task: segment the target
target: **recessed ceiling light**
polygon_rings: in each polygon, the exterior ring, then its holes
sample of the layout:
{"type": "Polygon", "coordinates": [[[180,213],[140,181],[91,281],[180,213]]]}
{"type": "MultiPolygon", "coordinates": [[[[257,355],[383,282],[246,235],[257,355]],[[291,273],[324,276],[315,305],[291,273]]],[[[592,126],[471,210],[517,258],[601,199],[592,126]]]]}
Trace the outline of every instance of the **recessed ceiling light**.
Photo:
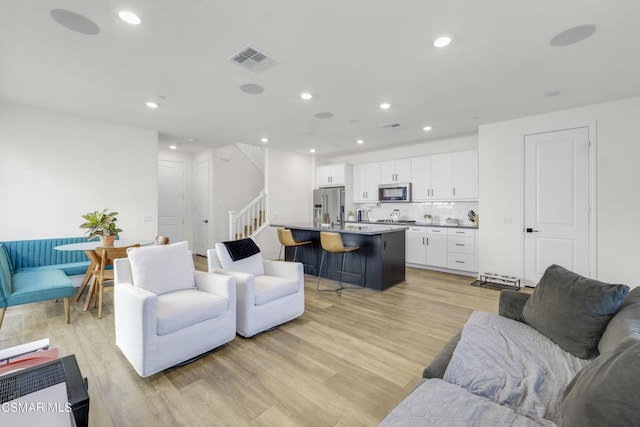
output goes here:
{"type": "Polygon", "coordinates": [[[177,146],[175,145],[170,145],[169,148],[173,150],[176,150],[177,148],[177,146]]]}
{"type": "Polygon", "coordinates": [[[389,109],[391,106],[391,104],[387,102],[381,103],[379,107],[384,110],[389,109]]]}
{"type": "Polygon", "coordinates": [[[150,102],[146,102],[146,106],[151,109],[155,109],[158,108],[159,105],[157,103],[149,101],[150,102]]]}
{"type": "Polygon", "coordinates": [[[313,148],[312,148],[310,149],[309,150],[310,153],[314,153],[317,151],[313,148]]]}
{"type": "Polygon", "coordinates": [[[425,126],[424,128],[423,126],[423,131],[427,132],[432,130],[432,126],[425,126]]]}
{"type": "Polygon", "coordinates": [[[357,142],[357,144],[363,144],[364,142],[364,140],[363,139],[359,139],[355,142],[357,142]]]}
{"type": "Polygon", "coordinates": [[[311,93],[305,92],[303,93],[301,93],[300,96],[303,100],[309,100],[313,98],[313,95],[311,93]]]}
{"type": "Polygon", "coordinates": [[[263,143],[268,143],[269,141],[269,139],[265,137],[263,137],[259,140],[263,143]]]}
{"type": "Polygon", "coordinates": [[[560,93],[560,91],[555,90],[557,91],[552,91],[545,94],[545,97],[555,97],[559,95],[560,93]]]}
{"type": "Polygon", "coordinates": [[[433,45],[435,47],[440,48],[448,46],[451,43],[452,39],[450,36],[440,36],[434,40],[433,45]]]}
{"type": "Polygon", "coordinates": [[[141,19],[135,14],[133,12],[127,11],[121,11],[117,14],[122,20],[128,23],[133,25],[137,25],[141,23],[141,19]]]}

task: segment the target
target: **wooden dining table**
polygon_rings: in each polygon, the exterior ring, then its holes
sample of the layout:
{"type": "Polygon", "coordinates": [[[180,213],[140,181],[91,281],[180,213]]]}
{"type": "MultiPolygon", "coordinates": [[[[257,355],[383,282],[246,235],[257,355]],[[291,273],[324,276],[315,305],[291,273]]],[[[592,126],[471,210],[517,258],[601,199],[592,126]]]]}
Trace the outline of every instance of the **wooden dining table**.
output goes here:
{"type": "MultiPolygon", "coordinates": [[[[93,276],[95,271],[99,268],[101,259],[95,250],[101,246],[99,240],[95,241],[91,241],[76,243],[62,245],[54,247],[55,250],[66,251],[84,251],[90,262],[79,288],[74,298],[74,302],[79,301],[88,284],[89,286],[87,297],[82,311],[88,311],[95,292],[93,276]]],[[[154,243],[146,241],[142,243],[138,240],[115,240],[113,247],[123,247],[132,246],[138,244],[142,246],[148,245],[154,243]]]]}

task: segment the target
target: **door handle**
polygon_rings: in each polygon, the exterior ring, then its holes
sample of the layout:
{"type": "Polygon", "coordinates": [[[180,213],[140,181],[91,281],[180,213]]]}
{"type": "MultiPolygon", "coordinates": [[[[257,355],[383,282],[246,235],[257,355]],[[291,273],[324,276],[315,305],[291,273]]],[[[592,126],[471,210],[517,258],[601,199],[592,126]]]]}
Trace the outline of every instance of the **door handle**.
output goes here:
{"type": "Polygon", "coordinates": [[[540,230],[536,230],[531,228],[527,228],[526,227],[525,232],[529,233],[536,232],[540,232],[540,230]]]}
{"type": "Polygon", "coordinates": [[[201,222],[205,223],[208,223],[208,220],[204,220],[201,222]]]}

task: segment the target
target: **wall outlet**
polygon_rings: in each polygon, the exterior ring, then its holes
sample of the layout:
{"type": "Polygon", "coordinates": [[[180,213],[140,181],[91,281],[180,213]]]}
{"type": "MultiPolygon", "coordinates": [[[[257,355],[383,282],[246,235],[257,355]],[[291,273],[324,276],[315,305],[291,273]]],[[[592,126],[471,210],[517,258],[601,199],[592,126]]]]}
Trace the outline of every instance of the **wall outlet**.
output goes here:
{"type": "Polygon", "coordinates": [[[143,222],[152,222],[152,217],[150,216],[144,216],[143,220],[145,221],[143,222]]]}

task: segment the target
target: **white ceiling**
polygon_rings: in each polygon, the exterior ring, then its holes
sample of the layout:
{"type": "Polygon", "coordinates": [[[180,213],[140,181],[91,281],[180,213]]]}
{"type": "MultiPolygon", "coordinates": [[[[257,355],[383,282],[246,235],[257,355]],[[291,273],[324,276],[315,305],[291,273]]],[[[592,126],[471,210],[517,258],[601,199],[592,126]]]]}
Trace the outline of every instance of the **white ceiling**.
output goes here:
{"type": "Polygon", "coordinates": [[[260,145],[259,138],[267,136],[270,146],[305,153],[313,146],[319,156],[332,156],[475,133],[479,125],[549,111],[640,95],[640,1],[634,0],[440,0],[180,0],[87,1],[83,0],[0,0],[0,99],[158,130],[163,140],[208,146],[218,146],[238,142],[260,145]],[[278,65],[258,75],[228,60],[233,54],[249,45],[279,60],[278,65]],[[91,19],[101,30],[96,36],[77,33],[59,25],[49,16],[52,8],[68,9],[91,19]],[[548,41],[560,32],[585,23],[597,26],[596,34],[577,44],[553,48],[548,41]],[[125,24],[116,14],[124,8],[136,12],[143,21],[138,27],[125,24]],[[432,40],[442,32],[453,35],[453,43],[443,50],[432,47],[432,40]],[[244,94],[238,87],[249,82],[264,87],[262,95],[244,94]],[[380,123],[399,122],[399,129],[380,129],[380,123]],[[313,99],[305,102],[298,96],[303,90],[315,94],[313,99]],[[323,120],[313,117],[318,112],[332,112],[333,118],[323,120]],[[152,99],[161,105],[157,110],[149,110],[144,103],[152,99]],[[377,107],[383,100],[393,104],[386,112],[377,107]],[[434,128],[429,134],[421,130],[427,123],[434,128]],[[366,140],[362,146],[354,142],[359,138],[366,140]]]}

